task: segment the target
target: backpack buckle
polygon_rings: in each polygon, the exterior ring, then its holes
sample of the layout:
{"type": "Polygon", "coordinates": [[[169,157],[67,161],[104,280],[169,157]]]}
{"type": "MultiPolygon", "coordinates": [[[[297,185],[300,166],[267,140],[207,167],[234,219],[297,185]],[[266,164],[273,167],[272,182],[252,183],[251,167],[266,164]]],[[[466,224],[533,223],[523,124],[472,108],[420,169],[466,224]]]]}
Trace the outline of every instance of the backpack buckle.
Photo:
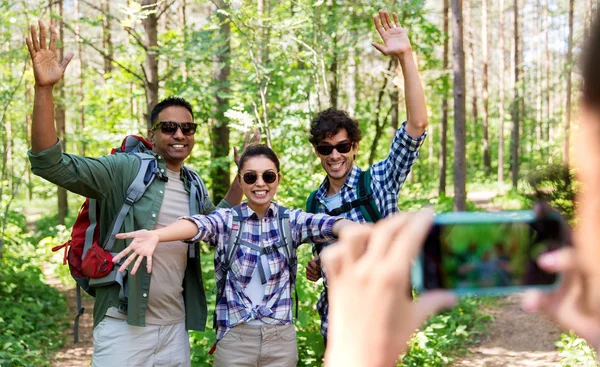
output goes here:
{"type": "Polygon", "coordinates": [[[262,253],[266,255],[274,252],[275,250],[275,249],[271,244],[270,246],[264,247],[263,248],[262,253]]]}

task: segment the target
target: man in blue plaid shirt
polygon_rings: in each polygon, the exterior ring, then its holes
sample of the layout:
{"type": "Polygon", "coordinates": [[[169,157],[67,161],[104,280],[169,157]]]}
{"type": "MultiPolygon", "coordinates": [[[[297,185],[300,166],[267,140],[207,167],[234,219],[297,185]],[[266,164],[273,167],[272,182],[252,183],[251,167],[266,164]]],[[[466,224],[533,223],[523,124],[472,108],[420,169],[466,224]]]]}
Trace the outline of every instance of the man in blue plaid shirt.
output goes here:
{"type": "MultiPolygon", "coordinates": [[[[391,146],[389,155],[383,160],[370,167],[371,182],[370,186],[374,202],[381,216],[387,217],[398,211],[398,196],[401,188],[418,156],[418,151],[426,136],[427,112],[423,89],[406,31],[399,24],[397,14],[393,13],[393,22],[387,11],[381,11],[374,18],[375,26],[385,45],[371,44],[385,55],[397,58],[403,72],[406,105],[408,118],[397,131],[391,146]]],[[[354,164],[361,135],[358,125],[346,112],[331,108],[318,114],[311,123],[310,141],[327,175],[315,193],[317,213],[328,213],[359,198],[358,190],[359,178],[362,170],[354,164]]],[[[327,343],[328,316],[327,283],[323,273],[324,289],[316,307],[322,319],[321,331],[327,343]]],[[[307,279],[317,281],[322,275],[318,258],[310,261],[306,267],[307,279]]],[[[348,219],[359,222],[367,222],[359,206],[340,215],[348,219]]]]}

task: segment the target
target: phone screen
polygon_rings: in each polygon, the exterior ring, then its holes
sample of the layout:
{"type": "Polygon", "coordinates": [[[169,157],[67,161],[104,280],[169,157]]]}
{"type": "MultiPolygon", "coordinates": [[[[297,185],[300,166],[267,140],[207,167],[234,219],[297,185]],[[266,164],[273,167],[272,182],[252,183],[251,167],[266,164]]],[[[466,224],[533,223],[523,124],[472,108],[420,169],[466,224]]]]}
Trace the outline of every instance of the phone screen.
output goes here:
{"type": "Polygon", "coordinates": [[[545,272],[537,266],[536,260],[542,253],[557,249],[561,244],[560,223],[555,219],[534,220],[533,212],[503,212],[478,214],[468,213],[463,219],[458,212],[450,215],[461,220],[451,220],[445,219],[437,220],[427,238],[421,260],[422,282],[423,289],[452,289],[469,293],[484,290],[512,287],[516,290],[521,287],[553,285],[557,280],[557,275],[545,272]]]}

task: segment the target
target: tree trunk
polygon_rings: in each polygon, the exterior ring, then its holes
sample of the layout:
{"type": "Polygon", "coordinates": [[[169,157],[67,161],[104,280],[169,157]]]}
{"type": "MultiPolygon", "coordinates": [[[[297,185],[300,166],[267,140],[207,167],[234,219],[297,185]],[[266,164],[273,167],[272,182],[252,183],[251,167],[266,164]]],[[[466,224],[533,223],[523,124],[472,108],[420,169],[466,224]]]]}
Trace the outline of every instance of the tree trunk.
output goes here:
{"type": "Polygon", "coordinates": [[[488,129],[489,123],[488,86],[488,68],[489,64],[488,55],[488,37],[487,0],[482,0],[482,47],[483,69],[483,151],[483,158],[484,168],[487,176],[491,173],[491,159],[489,149],[489,134],[488,129]]]}
{"type": "MultiPolygon", "coordinates": [[[[158,54],[158,19],[156,11],[151,11],[142,21],[145,32],[146,40],[145,49],[146,47],[145,71],[146,79],[145,84],[146,106],[146,118],[148,130],[150,130],[152,122],[149,119],[152,110],[158,102],[159,91],[158,54]]],[[[142,5],[144,9],[157,10],[157,0],[143,0],[142,5]]]]}
{"type": "Polygon", "coordinates": [[[110,0],[103,0],[101,4],[101,9],[103,13],[103,17],[102,40],[103,48],[107,55],[103,57],[104,65],[104,74],[105,78],[109,78],[112,71],[112,60],[114,56],[114,50],[111,37],[111,30],[110,7],[110,0]]]}
{"type": "MultiPolygon", "coordinates": [[[[568,169],[565,171],[568,172],[569,162],[569,152],[571,113],[572,66],[573,31],[574,4],[574,0],[569,0],[569,30],[567,55],[566,64],[567,79],[566,84],[565,129],[565,138],[563,152],[563,165],[568,169]]],[[[568,180],[569,176],[567,172],[566,179],[568,180]]]]}
{"type": "Polygon", "coordinates": [[[542,57],[541,47],[542,42],[541,37],[542,31],[542,11],[541,0],[538,0],[536,5],[537,9],[537,15],[536,19],[537,25],[537,35],[538,39],[536,42],[536,82],[535,80],[536,88],[536,120],[535,124],[536,146],[535,150],[539,152],[542,141],[542,132],[543,128],[542,123],[543,120],[542,113],[542,57]]]}
{"type": "MultiPolygon", "coordinates": [[[[446,196],[446,182],[447,160],[447,136],[448,114],[448,101],[446,97],[446,93],[443,93],[442,100],[442,116],[441,123],[440,142],[439,167],[440,171],[439,176],[439,196],[446,196]]],[[[443,52],[443,72],[447,72],[448,66],[449,40],[449,21],[448,17],[449,9],[449,0],[444,0],[443,5],[443,33],[444,37],[443,52]]]]}
{"type": "Polygon", "coordinates": [[[516,190],[518,185],[519,165],[519,149],[520,101],[520,95],[519,91],[520,85],[520,56],[519,48],[520,42],[519,9],[518,0],[514,0],[513,6],[514,16],[514,87],[514,99],[512,105],[512,114],[513,126],[511,140],[511,165],[512,187],[516,190]]]}
{"type": "MultiPolygon", "coordinates": [[[[227,15],[230,8],[228,2],[224,0],[216,0],[215,4],[217,7],[216,15],[219,20],[219,24],[218,36],[221,47],[217,49],[214,58],[214,78],[216,86],[214,96],[213,117],[211,127],[211,140],[212,144],[211,155],[213,162],[228,162],[229,144],[229,138],[230,132],[225,115],[230,103],[228,96],[230,93],[229,78],[231,71],[231,46],[230,42],[231,32],[230,23],[227,15]]],[[[225,196],[230,185],[230,174],[228,164],[217,164],[211,166],[211,176],[213,183],[213,200],[216,204],[225,196]]]]}
{"type": "MultiPolygon", "coordinates": [[[[467,129],[470,133],[470,138],[469,140],[474,142],[478,141],[478,98],[476,78],[477,73],[475,69],[476,61],[475,63],[474,37],[471,16],[471,0],[469,0],[464,3],[465,7],[464,11],[465,17],[463,24],[466,24],[467,34],[467,42],[469,53],[469,70],[471,70],[471,108],[472,120],[467,129]]],[[[466,87],[465,88],[465,98],[467,94],[466,87]]]]}
{"type": "Polygon", "coordinates": [[[544,120],[546,121],[545,131],[546,133],[545,139],[547,143],[546,154],[548,158],[548,163],[551,163],[552,156],[551,153],[551,118],[552,120],[551,111],[551,83],[550,52],[549,48],[550,44],[549,35],[551,24],[551,20],[549,13],[550,0],[547,0],[544,9],[544,19],[546,20],[545,29],[545,93],[546,111],[544,120]]]}
{"type": "Polygon", "coordinates": [[[452,0],[453,28],[452,26],[453,48],[453,66],[454,74],[453,78],[454,82],[453,90],[454,100],[454,133],[455,137],[454,150],[454,211],[462,211],[466,210],[466,170],[465,121],[466,100],[465,99],[465,58],[463,44],[463,31],[462,0],[452,0]]]}
{"type": "Polygon", "coordinates": [[[499,43],[500,52],[499,63],[499,102],[498,106],[499,110],[499,119],[498,164],[498,183],[500,191],[503,192],[504,178],[504,124],[505,106],[504,108],[505,100],[505,88],[504,84],[505,76],[505,39],[504,35],[505,31],[505,22],[504,24],[505,15],[504,0],[499,0],[499,20],[500,24],[499,43]]]}
{"type": "MultiPolygon", "coordinates": [[[[55,91],[57,96],[55,112],[55,120],[57,135],[61,141],[63,151],[67,151],[66,122],[65,98],[64,87],[64,78],[56,85],[55,91]]],[[[57,186],[58,214],[58,224],[64,225],[66,216],[68,215],[68,201],[66,189],[57,186]]],[[[64,37],[63,14],[63,0],[58,0],[56,4],[58,8],[59,18],[59,43],[61,46],[58,50],[58,59],[63,61],[64,55],[64,37]]]]}
{"type": "MultiPolygon", "coordinates": [[[[182,27],[183,43],[185,46],[187,43],[187,10],[186,12],[187,4],[187,0],[180,0],[179,13],[180,18],[182,23],[182,27]]],[[[181,66],[182,80],[184,83],[187,82],[188,78],[187,63],[182,63],[181,66]]]]}
{"type": "MultiPolygon", "coordinates": [[[[78,87],[79,99],[79,119],[78,134],[80,141],[79,153],[84,157],[86,153],[86,145],[84,136],[85,124],[85,109],[83,103],[85,99],[84,90],[83,55],[82,48],[82,41],[80,37],[80,5],[79,0],[74,0],[75,11],[78,19],[75,25],[75,39],[78,49],[78,65],[79,83],[78,87]]],[[[105,68],[105,74],[107,72],[105,68]]],[[[104,63],[106,69],[106,62],[105,64],[104,63]]]]}
{"type": "MultiPolygon", "coordinates": [[[[331,53],[332,59],[331,63],[329,67],[330,76],[330,86],[329,90],[330,94],[330,107],[338,108],[339,87],[338,74],[338,52],[338,32],[333,31],[332,34],[331,53]]],[[[336,13],[337,11],[336,0],[332,0],[328,7],[329,19],[329,26],[332,30],[336,28],[336,13]]]]}

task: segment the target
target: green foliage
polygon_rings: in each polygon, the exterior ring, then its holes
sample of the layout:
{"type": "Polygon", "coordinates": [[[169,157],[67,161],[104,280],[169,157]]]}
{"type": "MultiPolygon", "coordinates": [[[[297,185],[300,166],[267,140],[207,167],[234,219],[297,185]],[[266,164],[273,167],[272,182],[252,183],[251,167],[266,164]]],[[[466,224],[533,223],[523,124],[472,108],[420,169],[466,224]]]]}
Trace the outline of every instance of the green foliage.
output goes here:
{"type": "Polygon", "coordinates": [[[585,342],[585,340],[581,339],[571,332],[567,334],[563,333],[560,340],[555,343],[558,348],[561,359],[560,366],[565,367],[597,367],[599,364],[594,349],[585,342]]]}
{"type": "Polygon", "coordinates": [[[493,301],[487,298],[467,298],[461,300],[457,306],[452,309],[430,319],[423,328],[414,335],[410,343],[410,349],[397,366],[433,367],[449,365],[453,361],[453,357],[465,353],[467,348],[482,337],[491,318],[485,314],[485,306],[490,305],[493,301]]]}
{"type": "MultiPolygon", "coordinates": [[[[63,344],[62,332],[69,325],[64,320],[65,301],[58,291],[44,283],[44,277],[40,266],[46,258],[44,254],[45,249],[35,246],[34,241],[13,224],[9,229],[10,233],[5,248],[3,256],[0,260],[0,330],[0,366],[50,366],[50,355],[63,344]]],[[[13,212],[11,216],[15,218],[21,217],[16,223],[22,223],[23,217],[13,212]]]]}

